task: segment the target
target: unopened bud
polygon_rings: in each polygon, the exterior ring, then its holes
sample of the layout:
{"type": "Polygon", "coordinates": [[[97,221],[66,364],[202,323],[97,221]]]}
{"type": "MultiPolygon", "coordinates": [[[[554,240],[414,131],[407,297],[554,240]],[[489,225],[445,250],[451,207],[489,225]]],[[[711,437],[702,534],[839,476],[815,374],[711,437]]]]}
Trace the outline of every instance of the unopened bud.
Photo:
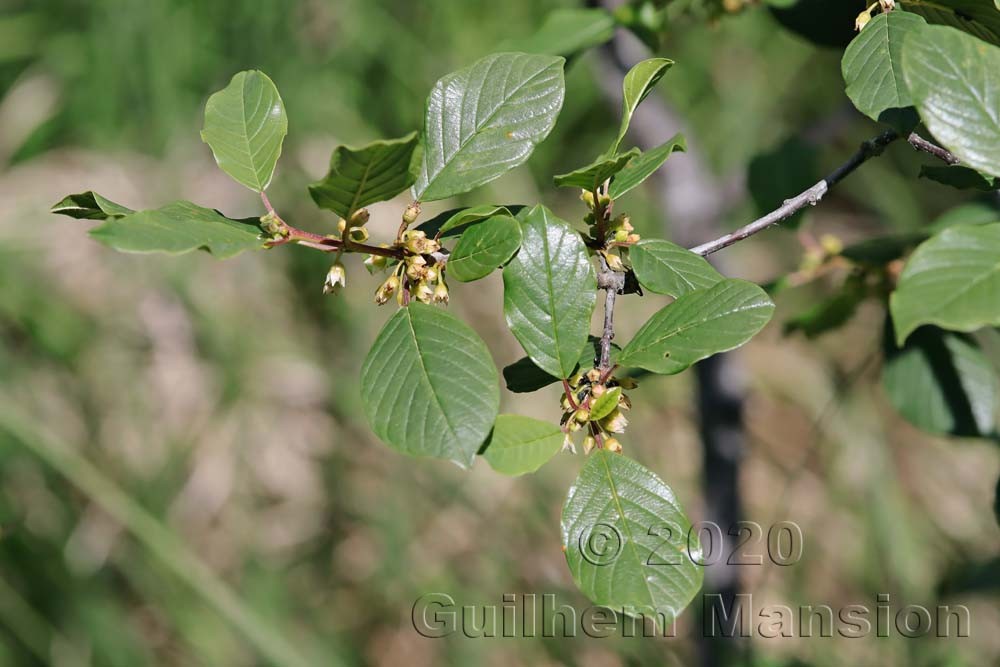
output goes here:
{"type": "Polygon", "coordinates": [[[588,409],[583,408],[579,408],[574,414],[574,419],[578,422],[582,424],[588,422],[590,418],[590,413],[588,409]]]}
{"type": "Polygon", "coordinates": [[[351,217],[350,220],[351,227],[358,227],[363,226],[370,220],[370,213],[365,207],[354,212],[351,217]]]}
{"type": "Polygon", "coordinates": [[[606,389],[605,385],[599,384],[594,384],[591,388],[591,393],[595,398],[600,396],[605,393],[606,389]]]}
{"type": "Polygon", "coordinates": [[[429,303],[432,299],[434,295],[434,290],[430,287],[426,281],[420,281],[413,291],[414,298],[423,303],[429,303]]]}
{"type": "Polygon", "coordinates": [[[614,241],[621,243],[626,241],[629,235],[628,231],[622,229],[618,229],[614,234],[614,241]]]}
{"type": "Polygon", "coordinates": [[[858,15],[855,22],[855,31],[861,31],[871,20],[871,16],[868,10],[865,10],[858,15]]]}
{"type": "Polygon", "coordinates": [[[383,270],[388,267],[388,258],[380,255],[369,255],[364,262],[365,267],[372,275],[383,270]]]}
{"type": "Polygon", "coordinates": [[[568,412],[573,409],[569,401],[569,397],[567,395],[563,394],[560,400],[560,405],[564,411],[568,412]]]}
{"type": "Polygon", "coordinates": [[[400,286],[400,280],[396,275],[392,275],[380,286],[376,292],[375,301],[378,305],[384,305],[399,288],[400,286]]]}
{"type": "Polygon", "coordinates": [[[587,190],[582,190],[580,195],[581,199],[589,208],[593,209],[595,205],[594,195],[591,191],[587,190]]]}
{"type": "Polygon", "coordinates": [[[623,433],[627,427],[628,421],[619,409],[615,408],[609,415],[602,419],[600,423],[602,428],[607,431],[613,433],[623,433]]]}
{"type": "Polygon", "coordinates": [[[411,224],[416,221],[421,211],[419,202],[412,202],[404,211],[402,218],[403,222],[407,225],[411,224]]]}
{"type": "Polygon", "coordinates": [[[346,270],[342,263],[338,261],[329,270],[324,283],[323,292],[325,294],[336,293],[341,288],[346,285],[346,270]]]}
{"type": "Polygon", "coordinates": [[[592,383],[599,382],[601,375],[600,369],[595,368],[588,371],[586,375],[587,379],[592,383]]]}
{"type": "Polygon", "coordinates": [[[619,454],[622,453],[623,448],[620,442],[615,438],[611,437],[606,440],[604,444],[605,449],[613,453],[619,454]]]}
{"type": "Polygon", "coordinates": [[[347,227],[347,223],[345,219],[342,218],[338,220],[338,231],[341,235],[346,231],[347,227]]]}
{"type": "Polygon", "coordinates": [[[443,280],[436,285],[433,294],[433,302],[446,305],[449,303],[449,291],[443,280]]]}
{"type": "Polygon", "coordinates": [[[567,380],[571,387],[575,388],[580,386],[583,380],[583,373],[577,372],[567,380]]]}
{"type": "Polygon", "coordinates": [[[268,236],[273,237],[281,235],[284,229],[283,226],[274,213],[269,213],[260,218],[260,225],[263,232],[268,236]]]}
{"type": "Polygon", "coordinates": [[[583,442],[583,450],[585,454],[589,454],[593,449],[596,445],[596,439],[592,436],[588,435],[583,442]]]}

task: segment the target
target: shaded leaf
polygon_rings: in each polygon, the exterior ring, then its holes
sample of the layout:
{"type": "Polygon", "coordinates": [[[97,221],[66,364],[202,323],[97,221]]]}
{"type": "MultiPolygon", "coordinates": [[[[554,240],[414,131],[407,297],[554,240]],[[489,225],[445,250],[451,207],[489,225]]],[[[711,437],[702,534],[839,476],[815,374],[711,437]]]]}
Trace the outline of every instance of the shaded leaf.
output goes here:
{"type": "Polygon", "coordinates": [[[890,11],[875,16],[861,31],[846,49],[842,61],[842,74],[847,85],[846,92],[858,110],[876,121],[888,110],[909,107],[912,103],[903,75],[902,57],[903,43],[907,35],[914,34],[927,23],[918,15],[902,11],[890,11]]]}
{"type": "Polygon", "coordinates": [[[178,254],[200,249],[206,250],[218,258],[227,258],[246,250],[263,248],[264,242],[260,237],[259,220],[254,218],[239,220],[227,218],[217,211],[201,207],[187,201],[178,201],[157,209],[141,211],[122,217],[110,218],[90,231],[90,235],[96,240],[119,251],[140,253],[159,252],[178,254]]]}
{"type": "Polygon", "coordinates": [[[348,219],[354,212],[371,204],[391,199],[408,188],[415,180],[421,156],[417,134],[411,133],[405,137],[394,140],[377,141],[358,148],[338,146],[332,154],[328,173],[324,179],[310,185],[309,190],[314,201],[320,207],[337,213],[341,218],[348,219]]]}
{"type": "Polygon", "coordinates": [[[686,152],[686,143],[684,137],[678,133],[662,145],[640,154],[629,161],[615,176],[610,185],[609,194],[612,199],[619,198],[638,186],[661,167],[674,151],[686,152]]]}
{"type": "Polygon", "coordinates": [[[961,30],[993,44],[1000,44],[1000,8],[988,0],[896,0],[907,10],[921,15],[930,23],[945,25],[961,30]]]}
{"type": "Polygon", "coordinates": [[[463,283],[481,279],[506,262],[518,251],[522,241],[521,225],[510,215],[496,215],[474,225],[465,230],[448,259],[447,266],[447,276],[463,283]]]}
{"type": "Polygon", "coordinates": [[[361,393],[367,417],[376,435],[392,448],[410,455],[451,460],[464,467],[469,466],[491,430],[499,408],[499,393],[497,372],[485,344],[471,328],[447,312],[418,302],[414,302],[395,313],[381,330],[363,364],[361,372],[361,393]]]}
{"type": "Polygon", "coordinates": [[[461,207],[445,211],[419,225],[418,229],[422,230],[429,236],[439,236],[446,237],[460,234],[456,230],[466,225],[481,221],[499,214],[507,214],[514,215],[525,207],[517,206],[478,205],[470,207],[461,207]]]}
{"type": "Polygon", "coordinates": [[[82,193],[69,195],[52,207],[50,212],[78,219],[91,220],[102,220],[129,215],[135,211],[105,198],[97,193],[90,190],[82,193]]]}
{"type": "Polygon", "coordinates": [[[964,165],[992,176],[1000,176],[1000,79],[1000,49],[955,29],[939,26],[925,26],[904,44],[904,75],[914,102],[924,123],[937,140],[959,158],[964,165]]]}
{"type": "Polygon", "coordinates": [[[998,400],[1000,385],[994,368],[975,342],[967,336],[946,331],[933,327],[921,327],[912,334],[903,348],[896,347],[890,322],[886,324],[885,361],[882,371],[882,383],[889,400],[905,419],[922,430],[937,434],[974,437],[990,435],[995,432],[998,400]]]}
{"type": "Polygon", "coordinates": [[[591,164],[568,173],[554,176],[554,183],[560,187],[577,187],[590,191],[594,191],[600,185],[623,169],[629,161],[640,154],[639,148],[634,148],[629,151],[609,158],[601,157],[591,164]]]}
{"type": "Polygon", "coordinates": [[[211,96],[206,104],[204,128],[201,133],[203,141],[209,145],[220,168],[238,182],[255,191],[261,192],[269,186],[287,131],[287,119],[282,101],[274,84],[263,72],[254,70],[237,73],[227,87],[211,96]]]}
{"type": "Polygon", "coordinates": [[[1000,326],[1000,235],[1000,223],[986,225],[949,227],[920,245],[908,260],[900,276],[897,287],[890,298],[890,308],[897,335],[897,342],[902,345],[910,333],[922,324],[934,324],[946,329],[967,332],[986,326],[1000,326]]]}
{"type": "Polygon", "coordinates": [[[550,132],[561,109],[564,95],[563,58],[519,53],[501,53],[488,56],[470,66],[444,77],[437,82],[428,98],[424,134],[425,147],[421,170],[413,189],[414,199],[426,201],[442,199],[466,192],[493,180],[526,161],[534,149],[550,132]]]}
{"type": "MultiPolygon", "coordinates": [[[[515,393],[531,393],[552,384],[560,382],[562,378],[555,377],[540,368],[528,357],[524,357],[503,369],[503,376],[508,390],[515,393]]],[[[571,376],[580,370],[594,368],[599,355],[599,338],[591,336],[581,355],[576,367],[572,370],[571,376]]],[[[611,354],[611,362],[615,363],[622,348],[612,343],[611,354]]]]}
{"type": "Polygon", "coordinates": [[[644,239],[629,249],[629,257],[636,276],[643,288],[651,292],[677,297],[695,290],[711,287],[724,279],[704,258],[682,247],[668,241],[657,239],[644,239]]]}
{"type": "Polygon", "coordinates": [[[701,548],[687,518],[669,487],[657,476],[634,460],[599,449],[590,455],[568,495],[562,514],[562,541],[568,565],[576,585],[593,603],[622,611],[631,616],[646,614],[661,623],[671,624],[702,587],[703,571],[695,562],[701,559],[701,548]]]}
{"type": "Polygon", "coordinates": [[[1000,179],[986,176],[975,170],[961,165],[938,166],[934,165],[922,165],[919,176],[946,185],[959,189],[969,189],[981,191],[991,191],[1000,189],[1000,179]]]}
{"type": "Polygon", "coordinates": [[[518,39],[504,45],[508,50],[570,57],[578,53],[609,41],[614,35],[615,22],[613,17],[604,9],[565,8],[549,12],[536,32],[526,38],[518,39]]]}
{"type": "Polygon", "coordinates": [[[563,447],[564,435],[559,426],[535,419],[514,415],[498,415],[491,436],[482,454],[493,469],[503,474],[516,476],[535,471],[558,453],[563,447]]]}
{"type": "Polygon", "coordinates": [[[540,204],[528,214],[522,224],[523,239],[520,251],[504,270],[504,311],[507,324],[529,356],[538,366],[550,374],[566,379],[572,373],[588,338],[591,317],[596,303],[596,277],[585,246],[578,233],[540,204]]]}
{"type": "Polygon", "coordinates": [[[755,284],[742,280],[726,279],[709,288],[689,292],[653,315],[624,348],[617,362],[623,366],[643,368],[659,374],[672,374],[680,372],[697,362],[714,354],[734,349],[744,344],[765,326],[773,314],[774,305],[763,290],[755,284]]]}

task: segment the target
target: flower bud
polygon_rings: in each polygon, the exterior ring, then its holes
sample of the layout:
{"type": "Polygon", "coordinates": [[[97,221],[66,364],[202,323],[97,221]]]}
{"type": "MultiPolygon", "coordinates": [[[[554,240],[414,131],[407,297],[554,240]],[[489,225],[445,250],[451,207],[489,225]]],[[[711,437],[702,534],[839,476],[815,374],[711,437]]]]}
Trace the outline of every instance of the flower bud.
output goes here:
{"type": "Polygon", "coordinates": [[[439,273],[438,269],[433,266],[426,267],[426,279],[432,283],[437,281],[439,277],[439,273]]]}
{"type": "Polygon", "coordinates": [[[573,409],[569,401],[569,397],[567,395],[563,394],[560,400],[560,405],[565,413],[569,411],[573,409]]]}
{"type": "Polygon", "coordinates": [[[408,205],[402,216],[402,221],[407,225],[409,225],[416,221],[421,211],[419,203],[415,201],[408,205]]]}
{"type": "Polygon", "coordinates": [[[361,208],[353,213],[350,220],[351,227],[360,227],[365,225],[370,220],[370,212],[365,208],[361,208]]]}
{"type": "Polygon", "coordinates": [[[591,388],[591,393],[595,398],[600,396],[605,393],[606,389],[605,385],[599,384],[594,384],[591,388]]]}
{"type": "Polygon", "coordinates": [[[632,233],[629,233],[625,240],[626,243],[633,244],[638,243],[641,239],[640,235],[632,233]]]}
{"type": "Polygon", "coordinates": [[[337,293],[341,287],[346,286],[346,270],[342,263],[337,261],[330,269],[326,277],[323,289],[323,294],[337,293]]]}
{"type": "Polygon", "coordinates": [[[582,424],[588,422],[590,418],[590,411],[585,408],[578,408],[574,414],[574,419],[578,422],[582,424]]]}
{"type": "Polygon", "coordinates": [[[623,393],[619,396],[618,407],[625,410],[630,410],[632,406],[630,398],[623,393]]]}
{"type": "Polygon", "coordinates": [[[418,230],[410,230],[404,233],[403,238],[405,247],[411,252],[418,255],[426,254],[429,250],[426,250],[428,242],[425,232],[418,230]]]}
{"type": "Polygon", "coordinates": [[[388,258],[380,255],[369,255],[364,262],[365,267],[372,275],[387,268],[388,264],[388,258]]]}
{"type": "Polygon", "coordinates": [[[627,427],[628,421],[619,409],[616,408],[600,422],[602,428],[606,431],[613,433],[623,433],[627,427]]]}
{"type": "Polygon", "coordinates": [[[449,301],[449,292],[447,287],[443,281],[437,283],[433,293],[433,302],[440,304],[447,305],[449,301]]]}
{"type": "Polygon", "coordinates": [[[595,205],[594,195],[591,191],[587,190],[582,190],[581,195],[581,199],[589,208],[593,209],[595,205]]]}
{"type": "Polygon", "coordinates": [[[592,436],[588,435],[583,442],[583,450],[585,454],[589,454],[593,449],[596,445],[596,439],[592,436]]]}
{"type": "Polygon", "coordinates": [[[570,419],[566,427],[570,433],[575,432],[579,430],[582,426],[582,424],[578,422],[574,419],[570,419]]]}
{"type": "Polygon", "coordinates": [[[614,241],[620,243],[626,242],[629,235],[628,230],[620,229],[614,232],[614,241]]]}
{"type": "Polygon", "coordinates": [[[341,235],[346,231],[347,227],[347,223],[345,219],[340,218],[337,225],[338,231],[341,235]]]}
{"type": "Polygon", "coordinates": [[[613,453],[619,454],[622,453],[623,448],[620,442],[615,438],[611,437],[606,440],[604,444],[605,449],[613,453]]]}
{"type": "Polygon", "coordinates": [[[600,369],[594,368],[587,372],[586,377],[591,383],[595,383],[599,381],[601,376],[600,369]]]}
{"type": "Polygon", "coordinates": [[[384,305],[399,288],[400,286],[400,280],[396,275],[392,275],[380,286],[376,292],[375,302],[379,305],[384,305]]]}
{"type": "Polygon", "coordinates": [[[268,213],[260,218],[260,225],[263,232],[270,237],[280,236],[285,228],[278,219],[276,215],[272,213],[268,213]]]}
{"type": "Polygon", "coordinates": [[[855,22],[855,30],[860,31],[871,21],[871,16],[868,10],[865,10],[858,15],[855,22]]]}
{"type": "Polygon", "coordinates": [[[611,270],[620,273],[626,271],[620,257],[614,254],[606,253],[605,256],[608,266],[611,270]]]}
{"type": "Polygon", "coordinates": [[[570,386],[575,388],[580,386],[583,380],[583,376],[581,372],[577,372],[567,380],[567,381],[570,386]]]}
{"type": "Polygon", "coordinates": [[[414,298],[423,303],[429,303],[434,295],[434,291],[425,280],[421,280],[413,291],[414,298]]]}

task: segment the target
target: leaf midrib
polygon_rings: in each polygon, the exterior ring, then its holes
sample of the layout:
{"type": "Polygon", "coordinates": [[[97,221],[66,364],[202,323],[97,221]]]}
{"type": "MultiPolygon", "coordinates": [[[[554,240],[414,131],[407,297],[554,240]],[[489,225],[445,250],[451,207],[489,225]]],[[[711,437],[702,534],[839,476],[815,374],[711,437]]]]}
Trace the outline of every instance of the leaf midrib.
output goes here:
{"type": "Polygon", "coordinates": [[[601,461],[604,466],[609,486],[611,490],[613,500],[617,511],[621,520],[628,541],[631,547],[631,551],[636,562],[636,566],[648,596],[650,605],[655,607],[653,593],[646,578],[641,575],[643,567],[643,563],[638,551],[635,539],[632,534],[628,519],[621,504],[619,495],[607,457],[615,454],[609,454],[605,453],[601,455],[601,461]]]}

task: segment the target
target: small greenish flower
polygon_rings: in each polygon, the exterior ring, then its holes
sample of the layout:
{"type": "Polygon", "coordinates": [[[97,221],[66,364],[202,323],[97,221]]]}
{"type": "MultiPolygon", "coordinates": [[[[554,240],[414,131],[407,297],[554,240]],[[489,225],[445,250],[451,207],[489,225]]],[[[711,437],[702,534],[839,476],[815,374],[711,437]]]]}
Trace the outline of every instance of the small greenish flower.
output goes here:
{"type": "Polygon", "coordinates": [[[342,287],[346,286],[346,270],[342,263],[338,261],[329,270],[324,283],[323,292],[325,294],[337,293],[342,287]]]}

